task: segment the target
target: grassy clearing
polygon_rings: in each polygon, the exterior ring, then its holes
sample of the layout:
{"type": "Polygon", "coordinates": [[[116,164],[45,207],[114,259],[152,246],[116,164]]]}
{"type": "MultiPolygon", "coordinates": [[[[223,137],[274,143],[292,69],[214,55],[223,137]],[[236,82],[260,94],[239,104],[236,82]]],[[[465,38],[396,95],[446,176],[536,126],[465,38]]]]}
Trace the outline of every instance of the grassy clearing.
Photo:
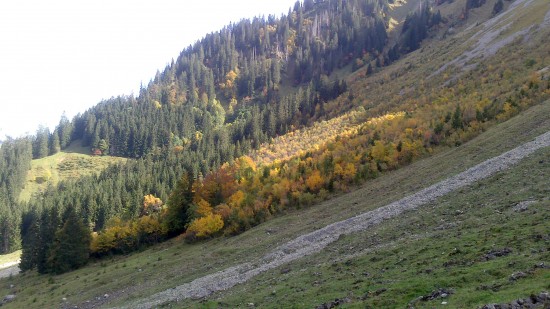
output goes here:
{"type": "Polygon", "coordinates": [[[44,191],[49,185],[56,185],[59,181],[71,179],[76,179],[84,175],[88,175],[93,173],[97,173],[113,163],[122,162],[127,159],[117,157],[105,156],[98,157],[90,155],[89,148],[80,146],[80,141],[76,141],[64,150],[54,155],[32,161],[30,170],[27,175],[27,181],[24,188],[20,194],[20,201],[29,201],[33,195],[44,191]]]}
{"type": "MultiPolygon", "coordinates": [[[[261,256],[274,247],[297,236],[350,216],[382,206],[512,148],[550,129],[550,101],[532,108],[512,119],[493,128],[461,147],[449,149],[397,171],[389,173],[367,184],[348,194],[342,195],[313,207],[300,210],[292,210],[236,237],[216,239],[193,245],[184,244],[182,240],[176,239],[128,256],[120,256],[95,262],[82,269],[59,276],[42,276],[32,272],[0,280],[0,296],[17,292],[18,298],[7,307],[18,308],[33,308],[58,307],[62,305],[62,298],[66,297],[69,304],[79,304],[109,294],[109,305],[114,306],[147,296],[205,275],[261,256]]],[[[280,274],[280,269],[271,271],[254,279],[251,283],[233,288],[229,294],[215,294],[209,303],[187,302],[183,306],[216,305],[220,302],[238,306],[237,295],[256,295],[241,299],[268,306],[267,297],[273,290],[265,287],[276,278],[308,281],[308,291],[320,266],[327,281],[342,282],[340,290],[330,285],[313,292],[297,292],[308,306],[325,302],[335,297],[346,297],[348,289],[354,291],[355,296],[363,296],[348,285],[347,272],[340,270],[337,275],[329,271],[332,260],[343,254],[352,254],[374,243],[381,244],[391,240],[398,246],[400,242],[408,243],[407,236],[400,233],[415,228],[409,234],[420,234],[424,231],[434,232],[432,226],[438,223],[428,210],[423,216],[416,214],[416,221],[426,220],[425,227],[414,227],[411,214],[401,226],[398,220],[379,229],[378,236],[362,234],[347,236],[320,254],[288,265],[291,271],[286,274],[280,274]]],[[[276,295],[271,295],[277,302],[281,302],[293,292],[300,281],[287,285],[283,281],[277,284],[276,295]]],[[[369,254],[352,260],[360,266],[349,265],[350,271],[360,274],[359,269],[371,263],[369,254]]],[[[432,288],[433,283],[427,282],[414,291],[405,292],[418,297],[432,288]]],[[[485,242],[467,251],[473,256],[482,251],[492,239],[485,242]]],[[[400,256],[391,253],[392,247],[387,247],[380,256],[400,256]]],[[[444,242],[443,252],[462,239],[455,239],[453,243],[444,242]]],[[[453,236],[457,229],[441,231],[445,237],[453,236]]],[[[484,212],[471,217],[468,212],[468,220],[483,218],[484,212]]],[[[388,277],[382,277],[377,281],[392,280],[393,273],[388,271],[388,277]]],[[[364,283],[360,289],[373,289],[376,285],[364,283]]],[[[422,245],[428,246],[433,239],[421,238],[422,245]]],[[[429,249],[432,255],[441,244],[433,242],[433,248],[429,249]]],[[[422,248],[418,243],[411,243],[408,248],[415,249],[422,248]]],[[[518,254],[517,259],[522,263],[531,263],[518,254]]],[[[409,280],[416,280],[411,270],[406,275],[409,280]]],[[[377,267],[381,267],[386,259],[376,262],[377,267]]],[[[420,269],[418,265],[408,266],[412,269],[420,269]]],[[[438,271],[442,273],[446,270],[438,266],[438,271]]],[[[462,200],[462,196],[450,200],[462,200]]],[[[413,285],[413,281],[402,285],[413,285]]],[[[497,237],[500,232],[492,231],[497,237]]],[[[386,263],[396,262],[393,258],[386,263]]],[[[527,278],[522,282],[532,282],[527,278]]],[[[532,207],[545,207],[540,204],[532,207]]],[[[294,298],[298,307],[300,302],[294,298]]],[[[380,297],[395,294],[389,293],[380,297]]]]}
{"type": "Polygon", "coordinates": [[[17,262],[20,258],[21,254],[21,250],[19,250],[8,254],[2,255],[0,255],[0,266],[4,265],[4,264],[17,262]]]}

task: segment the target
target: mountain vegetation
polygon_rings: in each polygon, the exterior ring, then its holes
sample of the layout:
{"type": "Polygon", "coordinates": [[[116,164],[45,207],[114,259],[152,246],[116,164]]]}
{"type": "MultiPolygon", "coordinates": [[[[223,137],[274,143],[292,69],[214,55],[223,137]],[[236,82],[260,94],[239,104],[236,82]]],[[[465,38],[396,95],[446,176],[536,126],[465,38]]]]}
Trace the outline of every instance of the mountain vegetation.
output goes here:
{"type": "Polygon", "coordinates": [[[21,211],[27,209],[48,209],[52,207],[51,197],[57,205],[68,205],[64,196],[71,194],[72,203],[98,231],[113,216],[122,214],[122,210],[131,217],[139,213],[139,201],[145,194],[152,193],[165,199],[185,171],[197,178],[248,152],[270,138],[314,121],[313,116],[322,117],[322,104],[347,90],[344,80],[330,80],[331,73],[349,64],[354,57],[361,57],[368,52],[372,59],[382,56],[387,36],[383,14],[387,7],[380,1],[364,1],[306,1],[303,5],[298,2],[288,14],[279,18],[271,16],[241,21],[209,35],[182,51],[181,55],[141,89],[138,97],[117,97],[105,101],[71,120],[63,116],[53,132],[43,126],[39,128],[35,136],[19,140],[7,140],[2,145],[3,161],[1,183],[6,193],[1,195],[2,220],[12,225],[3,229],[5,253],[19,248],[18,223],[21,211]],[[78,188],[75,184],[64,184],[51,188],[42,194],[46,199],[37,198],[28,205],[20,205],[18,197],[25,184],[25,175],[30,165],[31,158],[38,159],[57,153],[78,140],[94,154],[121,156],[137,159],[132,167],[117,166],[107,171],[103,179],[123,178],[129,193],[121,197],[121,193],[96,195],[101,190],[93,176],[76,182],[97,189],[87,192],[94,198],[88,198],[65,187],[78,188]],[[151,169],[145,178],[143,165],[151,169]],[[106,208],[96,213],[96,205],[106,208]],[[129,172],[140,168],[140,173],[129,172]]]}
{"type": "MultiPolygon", "coordinates": [[[[41,126],[32,140],[32,158],[37,159],[56,154],[78,140],[95,155],[123,156],[138,159],[127,166],[116,165],[106,171],[103,177],[90,176],[46,189],[41,198],[31,200],[30,204],[17,209],[49,209],[55,205],[73,205],[97,232],[114,216],[126,219],[137,218],[140,212],[139,201],[145,194],[154,194],[166,200],[182,174],[189,173],[194,178],[200,177],[247,153],[273,137],[312,123],[316,120],[324,117],[323,105],[348,90],[345,80],[331,78],[332,73],[349,65],[357,58],[379,66],[389,62],[387,54],[384,50],[387,39],[385,15],[388,6],[379,1],[307,1],[302,4],[298,2],[288,14],[279,18],[272,16],[241,21],[209,35],[183,51],[180,56],[141,90],[138,97],[118,97],[107,100],[69,121],[64,115],[53,132],[41,126]],[[114,187],[109,183],[117,180],[119,184],[114,187]]],[[[17,249],[17,243],[6,251],[17,249]]],[[[17,190],[22,189],[23,183],[17,185],[17,190]]],[[[27,162],[30,158],[18,158],[27,162]]]]}
{"type": "MultiPolygon", "coordinates": [[[[64,116],[53,131],[41,126],[34,136],[3,141],[0,148],[0,250],[5,253],[22,248],[20,268],[27,275],[33,271],[58,275],[97,262],[105,266],[115,258],[169,240],[158,247],[184,243],[196,263],[194,247],[230,241],[258,225],[287,213],[298,214],[321,202],[352,191],[363,185],[376,186],[374,179],[386,179],[386,190],[393,185],[387,179],[398,169],[413,164],[412,169],[428,178],[414,163],[421,158],[458,149],[486,131],[550,99],[550,83],[548,73],[548,30],[534,24],[547,21],[545,2],[534,1],[540,12],[527,25],[537,30],[526,39],[514,36],[515,27],[525,27],[524,13],[508,13],[508,1],[437,1],[433,3],[418,1],[417,9],[400,19],[397,31],[389,28],[397,2],[382,0],[308,0],[296,3],[285,16],[242,20],[207,36],[188,47],[147,85],[142,87],[138,96],[114,96],[70,120],[64,116]],[[53,181],[48,169],[36,174],[32,168],[37,161],[58,157],[79,142],[89,155],[113,163],[99,170],[53,181]],[[41,191],[27,194],[29,174],[43,184],[41,191]],[[498,26],[502,14],[507,14],[509,23],[496,36],[484,35],[498,26]],[[452,36],[456,28],[464,32],[459,36],[452,36]],[[480,48],[487,53],[474,54],[480,48]],[[479,20],[467,21],[475,15],[479,20]]],[[[379,299],[377,292],[369,290],[355,301],[370,305],[390,306],[398,304],[379,299]]],[[[411,257],[396,262],[371,253],[369,261],[358,259],[360,266],[371,262],[383,268],[390,261],[400,264],[411,257]]],[[[64,157],[57,165],[60,170],[82,165],[64,157]]],[[[410,294],[431,292],[427,288],[415,292],[397,284],[389,289],[410,294]]],[[[469,260],[481,252],[466,250],[452,254],[469,260]]],[[[494,230],[477,227],[470,217],[463,220],[488,236],[494,230]]],[[[431,219],[410,219],[420,226],[431,219]]],[[[333,216],[343,210],[336,209],[324,211],[333,216]]],[[[390,274],[375,277],[391,281],[390,274]]],[[[369,284],[381,285],[367,275],[369,284]]],[[[536,124],[523,124],[535,132],[536,124]]],[[[394,239],[381,231],[386,242],[394,239]]],[[[460,208],[455,203],[449,202],[449,209],[460,208]]],[[[238,306],[236,299],[228,298],[232,305],[238,306]]],[[[336,272],[324,266],[323,272],[336,272]]],[[[531,227],[538,234],[540,225],[531,227]]]]}
{"type": "MultiPolygon", "coordinates": [[[[80,140],[97,155],[107,154],[137,158],[138,162],[114,166],[98,177],[91,176],[50,188],[40,200],[34,200],[26,207],[37,211],[50,209],[56,205],[70,205],[78,210],[85,221],[96,232],[108,226],[110,219],[139,220],[141,211],[139,199],[147,194],[153,194],[164,200],[182,175],[187,174],[196,180],[222,169],[224,162],[232,162],[273,137],[312,123],[325,115],[323,105],[347,91],[346,81],[328,78],[333,72],[350,64],[356,57],[380,67],[397,58],[393,48],[391,60],[385,50],[387,39],[385,15],[389,6],[378,1],[322,1],[315,3],[307,1],[295,5],[288,15],[276,18],[245,20],[209,35],[183,51],[178,59],[156,76],[146,88],[142,88],[139,97],[119,97],[105,101],[69,122],[64,116],[52,134],[45,128],[40,128],[33,141],[33,158],[40,158],[57,152],[76,140],[80,140]]],[[[208,197],[193,200],[192,208],[202,201],[211,203],[200,213],[191,213],[183,226],[203,237],[217,232],[224,225],[221,214],[212,214],[208,207],[217,206],[230,196],[218,197],[220,193],[212,192],[217,196],[214,201],[208,197]],[[204,225],[213,227],[204,231],[204,225]]],[[[257,205],[255,211],[232,215],[241,217],[229,233],[239,232],[263,221],[276,207],[257,205]]],[[[163,239],[163,235],[183,231],[181,227],[176,231],[154,229],[156,235],[152,239],[163,239]]],[[[125,247],[137,248],[139,229],[126,227],[133,230],[134,245],[125,247]]],[[[29,223],[39,226],[46,224],[36,220],[29,223]]],[[[231,211],[225,210],[225,226],[231,211]]],[[[414,25],[421,21],[414,20],[407,24],[414,25]]],[[[424,38],[413,35],[418,41],[424,38]]]]}

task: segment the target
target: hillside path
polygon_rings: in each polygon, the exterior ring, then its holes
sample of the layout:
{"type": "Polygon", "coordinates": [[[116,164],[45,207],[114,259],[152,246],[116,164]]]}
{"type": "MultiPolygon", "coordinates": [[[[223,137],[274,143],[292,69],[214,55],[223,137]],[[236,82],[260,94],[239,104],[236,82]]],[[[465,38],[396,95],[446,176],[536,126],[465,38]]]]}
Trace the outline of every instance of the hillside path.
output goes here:
{"type": "Polygon", "coordinates": [[[298,237],[276,248],[261,258],[251,262],[238,265],[197,279],[193,281],[155,294],[147,298],[136,301],[123,308],[148,308],[155,307],[167,302],[175,302],[189,298],[197,299],[205,297],[215,292],[226,290],[234,286],[245,282],[257,275],[303,257],[319,252],[331,243],[336,241],[340,236],[364,230],[378,224],[387,219],[395,217],[406,211],[413,210],[451,192],[493,175],[510,167],[539,149],[550,146],[550,130],[531,141],[493,158],[487,160],[457,175],[448,178],[411,195],[377,209],[331,224],[325,227],[298,237]]]}

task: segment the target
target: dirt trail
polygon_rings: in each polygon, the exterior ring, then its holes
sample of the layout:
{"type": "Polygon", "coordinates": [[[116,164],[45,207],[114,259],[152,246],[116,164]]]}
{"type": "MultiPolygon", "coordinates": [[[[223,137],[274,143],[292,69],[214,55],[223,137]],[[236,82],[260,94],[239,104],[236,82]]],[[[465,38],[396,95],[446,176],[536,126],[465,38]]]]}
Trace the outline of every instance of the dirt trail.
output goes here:
{"type": "Polygon", "coordinates": [[[193,281],[153,295],[145,299],[136,301],[123,308],[151,308],[167,302],[172,302],[189,298],[201,298],[209,295],[217,291],[222,291],[244,282],[261,273],[306,256],[320,251],[343,235],[361,231],[378,224],[387,219],[395,217],[406,211],[415,209],[453,191],[495,174],[510,167],[539,149],[550,146],[550,131],[539,136],[533,141],[524,144],[503,154],[485,161],[457,175],[446,179],[416,193],[377,209],[334,223],[315,231],[298,237],[276,248],[258,260],[245,263],[199,278],[193,281]]]}

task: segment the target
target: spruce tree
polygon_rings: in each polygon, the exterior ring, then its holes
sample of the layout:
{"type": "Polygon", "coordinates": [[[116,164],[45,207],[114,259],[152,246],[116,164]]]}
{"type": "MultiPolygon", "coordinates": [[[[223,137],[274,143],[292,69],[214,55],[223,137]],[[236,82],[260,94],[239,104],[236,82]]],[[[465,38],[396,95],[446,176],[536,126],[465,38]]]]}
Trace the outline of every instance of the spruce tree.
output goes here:
{"type": "Polygon", "coordinates": [[[56,238],[53,246],[48,258],[48,263],[51,272],[58,274],[73,270],[85,265],[88,261],[89,255],[89,250],[91,239],[90,231],[76,213],[74,207],[69,206],[64,215],[64,222],[63,227],[56,232],[56,238]]]}
{"type": "Polygon", "coordinates": [[[59,132],[56,130],[55,130],[51,137],[50,141],[49,154],[52,155],[53,155],[59,152],[61,148],[60,143],[59,132]]]}
{"type": "Polygon", "coordinates": [[[193,197],[192,188],[192,178],[186,173],[178,182],[176,187],[169,197],[168,202],[168,207],[165,220],[166,227],[168,230],[169,234],[175,235],[183,231],[189,220],[188,212],[192,202],[193,197]]]}
{"type": "Polygon", "coordinates": [[[37,268],[39,273],[46,273],[50,271],[50,268],[48,262],[51,247],[53,246],[55,239],[55,235],[60,223],[59,222],[58,211],[59,211],[57,207],[51,207],[53,208],[43,210],[41,216],[40,214],[39,235],[40,243],[38,244],[37,255],[37,268]]]}
{"type": "Polygon", "coordinates": [[[459,129],[463,128],[462,117],[462,113],[459,105],[457,105],[452,117],[452,128],[455,129],[459,129]]]}
{"type": "Polygon", "coordinates": [[[39,236],[39,230],[38,217],[37,213],[35,209],[32,209],[28,212],[23,214],[22,219],[21,225],[22,245],[22,251],[21,260],[19,266],[22,271],[30,270],[37,266],[38,256],[38,249],[40,241],[39,236]]]}

